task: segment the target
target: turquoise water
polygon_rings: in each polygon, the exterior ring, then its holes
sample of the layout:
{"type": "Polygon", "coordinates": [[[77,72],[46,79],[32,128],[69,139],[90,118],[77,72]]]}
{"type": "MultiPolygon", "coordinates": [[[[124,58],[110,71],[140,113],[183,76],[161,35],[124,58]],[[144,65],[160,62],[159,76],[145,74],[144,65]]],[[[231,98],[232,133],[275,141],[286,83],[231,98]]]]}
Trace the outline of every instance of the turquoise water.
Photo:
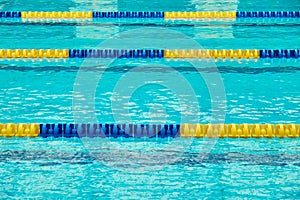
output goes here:
{"type": "Polygon", "coordinates": [[[219,140],[213,150],[202,159],[203,154],[198,153],[204,141],[195,140],[183,151],[178,151],[174,145],[168,146],[167,141],[160,140],[156,141],[146,140],[127,141],[115,140],[108,141],[101,139],[92,141],[96,148],[87,151],[80,140],[11,139],[0,140],[2,150],[0,154],[1,162],[1,198],[29,197],[34,198],[74,198],[80,196],[84,199],[98,198],[111,199],[119,198],[124,199],[155,199],[159,198],[170,199],[199,199],[208,198],[221,199],[242,198],[297,199],[299,195],[299,140],[254,140],[250,139],[244,140],[219,140]],[[147,149],[147,155],[145,155],[145,149],[147,149]],[[122,149],[126,149],[125,153],[122,149]]]}
{"type": "MultiPolygon", "coordinates": [[[[1,123],[55,123],[59,122],[144,123],[300,123],[300,62],[296,60],[253,60],[229,61],[157,60],[130,59],[126,60],[19,60],[0,60],[0,111],[1,123]]],[[[80,197],[84,199],[100,198],[109,199],[117,198],[126,199],[204,199],[255,198],[282,199],[300,199],[300,176],[299,171],[300,139],[221,139],[217,140],[175,139],[78,139],[0,138],[0,197],[4,199],[33,198],[71,198],[80,197]]],[[[142,22],[135,21],[90,21],[51,23],[35,22],[25,23],[3,20],[0,24],[0,48],[162,48],[255,49],[298,49],[300,45],[300,22],[286,20],[197,22],[181,21],[176,23],[153,20],[142,22]]],[[[175,11],[300,10],[300,1],[232,1],[151,1],[90,1],[28,1],[24,2],[2,1],[1,10],[56,10],[147,11],[175,11]]]]}

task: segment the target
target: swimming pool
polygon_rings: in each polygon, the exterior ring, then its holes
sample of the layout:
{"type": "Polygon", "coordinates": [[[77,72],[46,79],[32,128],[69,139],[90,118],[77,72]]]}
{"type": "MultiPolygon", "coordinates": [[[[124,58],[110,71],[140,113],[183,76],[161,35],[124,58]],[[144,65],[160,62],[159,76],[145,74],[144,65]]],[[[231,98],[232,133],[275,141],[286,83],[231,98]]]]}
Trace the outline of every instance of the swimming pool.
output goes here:
{"type": "MultiPolygon", "coordinates": [[[[16,123],[65,124],[60,137],[43,135],[41,125],[41,137],[0,137],[1,198],[58,198],[151,199],[254,198],[298,199],[300,195],[300,168],[299,137],[243,138],[239,136],[220,138],[169,137],[170,135],[150,137],[113,137],[114,127],[111,128],[110,137],[65,137],[68,124],[84,123],[89,124],[135,124],[141,130],[145,128],[138,124],[150,125],[155,124],[181,124],[182,129],[189,127],[183,124],[300,124],[300,110],[300,70],[299,59],[271,58],[240,59],[228,58],[198,59],[170,58],[138,58],[34,58],[0,59],[0,83],[1,124],[16,123]]],[[[55,20],[27,20],[10,18],[0,19],[0,49],[163,49],[178,49],[229,50],[233,49],[254,50],[274,49],[293,50],[300,48],[300,20],[295,18],[198,20],[131,19],[55,20]]],[[[1,6],[2,11],[177,11],[299,11],[300,5],[298,1],[282,2],[256,1],[180,1],[175,3],[171,1],[100,1],[43,1],[30,1],[26,4],[19,2],[4,2],[1,6]]]]}

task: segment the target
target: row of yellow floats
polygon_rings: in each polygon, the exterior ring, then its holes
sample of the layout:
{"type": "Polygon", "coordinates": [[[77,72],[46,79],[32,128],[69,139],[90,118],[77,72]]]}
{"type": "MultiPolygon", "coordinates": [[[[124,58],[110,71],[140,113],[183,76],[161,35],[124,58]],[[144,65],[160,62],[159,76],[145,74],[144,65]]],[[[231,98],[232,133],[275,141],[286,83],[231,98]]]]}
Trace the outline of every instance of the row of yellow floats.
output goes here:
{"type": "Polygon", "coordinates": [[[173,19],[171,18],[178,19],[183,19],[200,18],[236,18],[236,12],[165,12],[164,14],[164,18],[167,19],[173,19]]]}
{"type": "Polygon", "coordinates": [[[180,137],[188,137],[201,138],[205,137],[212,138],[275,138],[273,137],[283,138],[287,137],[292,138],[296,138],[300,136],[300,124],[275,124],[277,125],[271,124],[204,124],[182,124],[180,128],[180,137]]]}
{"type": "Polygon", "coordinates": [[[28,11],[30,12],[21,12],[21,17],[24,18],[91,18],[93,17],[93,13],[91,12],[40,12],[36,11],[34,12],[28,11]]]}
{"type": "Polygon", "coordinates": [[[260,58],[260,54],[259,50],[251,50],[247,49],[243,50],[242,49],[234,50],[228,50],[222,49],[224,50],[219,50],[215,49],[211,50],[205,49],[207,50],[165,50],[164,53],[164,58],[193,58],[208,59],[212,58],[219,59],[255,59],[260,58]]]}
{"type": "Polygon", "coordinates": [[[8,123],[10,124],[0,124],[0,136],[11,137],[38,137],[40,132],[40,129],[39,124],[12,124],[8,123]]]}
{"type": "Polygon", "coordinates": [[[0,49],[0,58],[68,58],[69,56],[69,50],[65,49],[0,49]]]}

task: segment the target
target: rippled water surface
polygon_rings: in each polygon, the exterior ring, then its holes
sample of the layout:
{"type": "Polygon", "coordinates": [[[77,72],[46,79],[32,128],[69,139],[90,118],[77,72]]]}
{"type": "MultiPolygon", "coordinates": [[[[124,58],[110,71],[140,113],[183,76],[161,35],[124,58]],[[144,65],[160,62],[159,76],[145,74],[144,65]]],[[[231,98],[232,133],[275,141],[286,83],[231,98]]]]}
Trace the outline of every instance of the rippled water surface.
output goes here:
{"type": "MultiPolygon", "coordinates": [[[[0,123],[67,123],[81,122],[124,123],[300,123],[300,62],[296,60],[220,60],[214,61],[149,59],[105,60],[90,59],[82,60],[0,60],[0,123]]],[[[120,139],[86,138],[78,139],[0,138],[0,198],[7,199],[34,198],[49,198],[56,199],[80,197],[84,199],[102,198],[107,199],[204,199],[258,198],[277,199],[300,199],[300,193],[300,146],[299,139],[160,139],[120,139]]],[[[300,21],[296,19],[263,19],[215,21],[201,21],[125,20],[68,21],[52,22],[9,20],[0,19],[0,49],[11,48],[116,48],[198,49],[300,49],[300,21]]],[[[187,0],[179,1],[98,1],[30,1],[0,1],[0,11],[37,10],[56,11],[60,10],[83,11],[232,11],[238,10],[257,11],[299,11],[300,1],[210,1],[187,0]]]]}

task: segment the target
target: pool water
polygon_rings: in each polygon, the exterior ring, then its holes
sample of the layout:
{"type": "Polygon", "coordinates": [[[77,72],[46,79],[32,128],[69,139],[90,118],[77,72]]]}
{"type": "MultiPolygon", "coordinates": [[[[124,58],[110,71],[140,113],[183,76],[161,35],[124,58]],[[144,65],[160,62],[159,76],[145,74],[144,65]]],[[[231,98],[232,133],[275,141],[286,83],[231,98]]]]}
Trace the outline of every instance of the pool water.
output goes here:
{"type": "MultiPolygon", "coordinates": [[[[0,111],[1,123],[151,123],[300,123],[300,63],[297,59],[233,60],[219,60],[215,61],[148,59],[86,59],[20,60],[0,60],[0,111]]],[[[300,139],[211,139],[167,138],[163,139],[87,138],[0,138],[0,197],[4,199],[35,198],[62,199],[66,198],[141,199],[218,199],[241,198],[300,199],[300,139]]],[[[148,48],[171,49],[300,49],[300,20],[278,20],[190,21],[162,21],[151,19],[145,21],[132,20],[53,22],[0,21],[0,49],[15,48],[40,48],[63,49],[108,48],[123,49],[148,48]]],[[[4,2],[0,5],[2,11],[41,11],[172,11],[298,11],[300,7],[298,0],[286,1],[189,1],[124,1],[48,1],[4,2]]]]}

